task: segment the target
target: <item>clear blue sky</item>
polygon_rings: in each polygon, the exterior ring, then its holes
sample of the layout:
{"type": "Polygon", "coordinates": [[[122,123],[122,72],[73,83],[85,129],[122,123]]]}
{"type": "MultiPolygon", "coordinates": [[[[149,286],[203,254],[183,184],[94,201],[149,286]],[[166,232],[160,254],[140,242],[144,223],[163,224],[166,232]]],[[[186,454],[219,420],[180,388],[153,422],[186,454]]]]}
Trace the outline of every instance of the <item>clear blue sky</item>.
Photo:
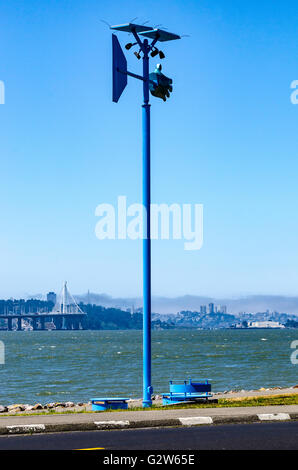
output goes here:
{"type": "MultiPolygon", "coordinates": [[[[1,208],[0,254],[1,264],[0,298],[60,289],[63,280],[67,278],[72,293],[105,292],[114,296],[139,296],[142,290],[141,243],[130,241],[99,241],[94,235],[96,206],[102,202],[115,203],[118,195],[127,195],[130,204],[141,200],[141,84],[131,79],[125,93],[117,105],[111,102],[111,32],[100,20],[114,24],[126,22],[137,16],[138,22],[161,23],[170,31],[191,36],[165,45],[164,73],[174,79],[174,93],[167,103],[152,98],[152,193],[154,202],[204,203],[204,247],[198,252],[184,252],[183,241],[153,241],[152,268],[154,294],[172,296],[187,294],[219,296],[232,296],[263,293],[298,295],[297,143],[298,127],[298,107],[290,103],[290,83],[298,77],[298,55],[297,34],[298,12],[296,1],[188,0],[168,0],[147,2],[90,0],[2,0],[0,8],[0,78],[6,84],[6,104],[0,106],[1,208]]],[[[141,65],[130,52],[128,56],[130,69],[139,74],[141,65]]],[[[124,34],[118,34],[122,44],[129,38],[124,34]]]]}

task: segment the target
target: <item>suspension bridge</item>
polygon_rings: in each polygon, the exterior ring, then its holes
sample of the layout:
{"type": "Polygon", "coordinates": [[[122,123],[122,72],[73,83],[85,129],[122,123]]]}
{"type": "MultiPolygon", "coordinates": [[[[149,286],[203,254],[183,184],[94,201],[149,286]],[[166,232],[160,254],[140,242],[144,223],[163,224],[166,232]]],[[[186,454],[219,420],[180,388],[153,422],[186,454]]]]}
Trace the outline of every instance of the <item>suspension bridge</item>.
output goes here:
{"type": "Polygon", "coordinates": [[[64,282],[63,287],[51,312],[19,313],[8,313],[4,315],[0,315],[0,320],[6,320],[6,329],[9,331],[15,330],[22,331],[23,329],[42,330],[50,330],[54,329],[59,330],[71,330],[84,329],[86,314],[80,307],[75,300],[68,289],[67,282],[64,282]]]}

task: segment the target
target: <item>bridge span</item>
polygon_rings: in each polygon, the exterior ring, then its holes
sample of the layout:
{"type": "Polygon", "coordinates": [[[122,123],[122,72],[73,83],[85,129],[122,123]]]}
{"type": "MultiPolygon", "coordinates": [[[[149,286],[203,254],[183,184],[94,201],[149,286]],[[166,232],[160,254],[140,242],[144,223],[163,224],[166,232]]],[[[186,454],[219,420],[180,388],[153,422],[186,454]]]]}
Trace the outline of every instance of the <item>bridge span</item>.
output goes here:
{"type": "Polygon", "coordinates": [[[21,331],[25,328],[25,324],[23,320],[27,320],[27,325],[26,330],[30,325],[34,331],[39,330],[49,330],[53,329],[48,326],[47,323],[51,323],[55,328],[57,330],[72,330],[85,329],[85,325],[86,313],[73,313],[75,314],[68,313],[64,314],[56,313],[50,313],[45,313],[21,314],[14,314],[0,315],[0,320],[6,320],[6,330],[11,331],[14,329],[21,331]]]}
{"type": "Polygon", "coordinates": [[[87,315],[80,307],[67,288],[67,282],[64,282],[62,290],[59,296],[58,296],[56,304],[51,312],[15,313],[0,314],[0,320],[6,320],[6,328],[0,328],[10,331],[14,329],[21,331],[26,328],[23,320],[27,322],[27,330],[29,326],[34,330],[50,330],[52,329],[45,324],[49,323],[54,324],[55,330],[60,330],[85,329],[87,315]]]}

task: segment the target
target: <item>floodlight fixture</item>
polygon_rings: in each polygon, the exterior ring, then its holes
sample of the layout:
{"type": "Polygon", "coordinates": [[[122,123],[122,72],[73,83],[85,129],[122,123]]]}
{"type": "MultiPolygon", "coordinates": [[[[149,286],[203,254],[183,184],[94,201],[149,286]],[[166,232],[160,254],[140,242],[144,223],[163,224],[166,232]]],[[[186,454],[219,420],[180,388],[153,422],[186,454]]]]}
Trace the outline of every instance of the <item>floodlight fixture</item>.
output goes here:
{"type": "Polygon", "coordinates": [[[127,43],[125,46],[126,49],[129,50],[135,45],[138,44],[136,42],[134,43],[127,43]]]}
{"type": "Polygon", "coordinates": [[[159,50],[156,48],[154,48],[151,53],[151,57],[154,57],[159,54],[159,50]]]}

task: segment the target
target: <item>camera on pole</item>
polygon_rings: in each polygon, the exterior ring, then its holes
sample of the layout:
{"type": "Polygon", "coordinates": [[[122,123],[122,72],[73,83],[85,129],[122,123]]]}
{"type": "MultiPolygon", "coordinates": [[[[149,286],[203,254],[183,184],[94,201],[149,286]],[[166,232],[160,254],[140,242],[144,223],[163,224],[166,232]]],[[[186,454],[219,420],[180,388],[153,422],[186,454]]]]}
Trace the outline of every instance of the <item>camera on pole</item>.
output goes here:
{"type": "Polygon", "coordinates": [[[161,64],[158,64],[154,72],[149,74],[149,88],[152,95],[159,98],[163,99],[163,101],[170,97],[170,94],[173,90],[172,84],[173,80],[167,77],[161,72],[162,68],[161,64]]]}

